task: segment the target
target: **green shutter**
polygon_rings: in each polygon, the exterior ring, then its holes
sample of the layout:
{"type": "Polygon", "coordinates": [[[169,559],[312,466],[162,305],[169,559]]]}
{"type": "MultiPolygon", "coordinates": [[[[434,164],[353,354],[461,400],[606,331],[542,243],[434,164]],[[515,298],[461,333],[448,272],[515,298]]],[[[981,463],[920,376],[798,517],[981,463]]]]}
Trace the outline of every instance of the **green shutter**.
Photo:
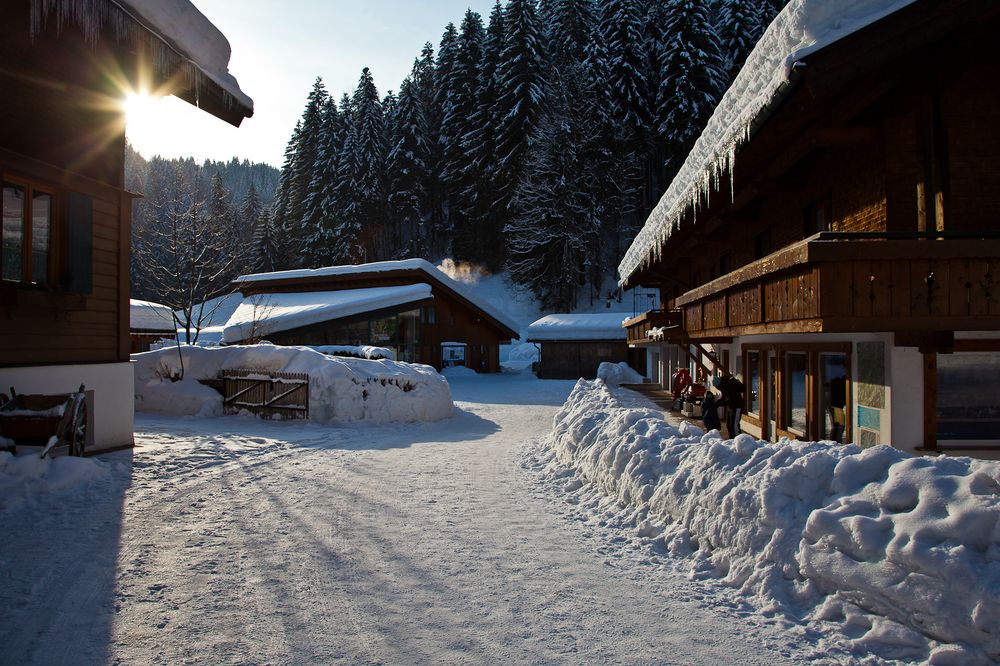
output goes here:
{"type": "Polygon", "coordinates": [[[93,207],[91,198],[80,193],[70,192],[68,201],[67,222],[69,279],[67,287],[72,293],[92,293],[93,253],[93,207]]]}

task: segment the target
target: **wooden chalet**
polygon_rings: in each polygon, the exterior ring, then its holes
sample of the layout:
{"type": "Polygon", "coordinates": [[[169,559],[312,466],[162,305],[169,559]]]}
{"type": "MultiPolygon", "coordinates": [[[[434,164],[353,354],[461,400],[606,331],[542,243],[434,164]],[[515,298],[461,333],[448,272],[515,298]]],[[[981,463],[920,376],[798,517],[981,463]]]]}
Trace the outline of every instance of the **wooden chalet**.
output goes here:
{"type": "Polygon", "coordinates": [[[1000,28],[1000,4],[989,0],[915,0],[886,15],[886,2],[846,2],[839,32],[806,23],[820,15],[805,0],[799,13],[783,12],[761,40],[685,164],[619,267],[622,286],[659,286],[661,307],[625,322],[630,346],[644,348],[666,384],[677,367],[738,375],[748,389],[742,430],[760,438],[838,439],[867,446],[883,443],[914,451],[1000,451],[1000,85],[1000,57],[991,42],[1000,28]],[[766,81],[767,67],[778,73],[764,105],[757,104],[766,81]],[[698,183],[714,183],[699,193],[698,183]]]}
{"type": "Polygon", "coordinates": [[[279,345],[369,345],[394,349],[397,360],[431,365],[440,370],[443,366],[442,349],[464,345],[464,365],[480,372],[500,372],[499,347],[518,337],[517,324],[503,313],[477,298],[462,285],[425,260],[404,260],[240,276],[233,285],[245,298],[229,320],[223,332],[224,344],[237,344],[263,339],[279,345]]]}
{"type": "Polygon", "coordinates": [[[644,372],[645,354],[638,354],[626,344],[626,331],[620,326],[626,315],[616,312],[592,314],[554,314],[543,317],[531,324],[527,329],[526,342],[540,344],[540,355],[537,376],[542,379],[594,379],[602,362],[618,363],[626,362],[640,373],[644,372]]]}
{"type": "Polygon", "coordinates": [[[0,255],[0,391],[12,386],[20,393],[67,393],[84,384],[92,396],[88,450],[132,445],[133,371],[130,365],[130,226],[133,195],[124,189],[125,120],[121,102],[128,92],[146,85],[162,94],[174,94],[235,125],[252,114],[252,104],[227,71],[229,46],[223,35],[186,0],[165,3],[152,0],[11,0],[5,3],[0,35],[0,178],[2,182],[2,251],[0,255]]]}
{"type": "Polygon", "coordinates": [[[152,345],[165,339],[171,340],[176,337],[177,329],[171,308],[163,304],[135,299],[130,299],[130,329],[131,353],[138,353],[149,351],[152,345]]]}

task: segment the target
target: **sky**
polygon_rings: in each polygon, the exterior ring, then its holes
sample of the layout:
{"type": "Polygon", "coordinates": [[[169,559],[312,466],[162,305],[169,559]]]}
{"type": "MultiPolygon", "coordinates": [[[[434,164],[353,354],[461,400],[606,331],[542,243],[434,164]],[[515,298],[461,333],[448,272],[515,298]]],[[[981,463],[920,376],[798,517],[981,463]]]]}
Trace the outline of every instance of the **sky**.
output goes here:
{"type": "Polygon", "coordinates": [[[142,100],[128,105],[127,135],[134,148],[144,156],[193,157],[199,162],[205,159],[228,160],[234,157],[281,166],[284,150],[316,77],[321,76],[329,92],[338,100],[342,93],[354,91],[363,68],[370,67],[381,95],[397,89],[427,40],[437,47],[449,20],[459,26],[467,8],[480,13],[486,23],[494,0],[191,0],[227,37],[233,49],[229,70],[238,80],[242,90],[254,100],[254,115],[236,128],[171,96],[157,101],[142,100]]]}

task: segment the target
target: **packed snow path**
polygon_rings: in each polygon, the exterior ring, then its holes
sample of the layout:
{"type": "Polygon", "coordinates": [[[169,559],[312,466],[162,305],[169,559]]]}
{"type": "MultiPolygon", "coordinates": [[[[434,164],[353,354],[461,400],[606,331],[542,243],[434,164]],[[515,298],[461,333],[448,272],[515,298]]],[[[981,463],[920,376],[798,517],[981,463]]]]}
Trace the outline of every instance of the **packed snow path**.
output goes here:
{"type": "Polygon", "coordinates": [[[195,420],[140,417],[136,450],[103,456],[113,472],[82,490],[39,498],[0,515],[0,663],[99,663],[578,663],[774,664],[802,658],[809,646],[783,640],[777,626],[693,592],[695,584],[660,569],[616,565],[600,541],[613,550],[614,529],[597,533],[554,510],[559,498],[544,495],[521,462],[524,443],[549,432],[553,415],[572,387],[572,382],[543,382],[527,376],[453,378],[453,392],[461,411],[446,421],[420,425],[331,427],[230,418],[195,420]]]}

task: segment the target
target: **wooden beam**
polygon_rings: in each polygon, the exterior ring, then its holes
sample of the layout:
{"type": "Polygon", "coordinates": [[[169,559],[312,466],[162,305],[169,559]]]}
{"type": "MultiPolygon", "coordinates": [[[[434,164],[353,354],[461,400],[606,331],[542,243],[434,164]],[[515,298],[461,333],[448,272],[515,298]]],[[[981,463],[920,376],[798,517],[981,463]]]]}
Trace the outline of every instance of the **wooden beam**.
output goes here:
{"type": "Polygon", "coordinates": [[[678,345],[690,359],[694,361],[704,372],[706,376],[710,376],[711,372],[709,368],[703,362],[700,357],[692,353],[688,345],[684,344],[685,345],[678,345]]]}
{"type": "Polygon", "coordinates": [[[711,352],[703,345],[707,343],[699,342],[693,343],[708,357],[717,368],[722,370],[723,374],[731,374],[729,368],[722,361],[717,353],[711,352]]]}

